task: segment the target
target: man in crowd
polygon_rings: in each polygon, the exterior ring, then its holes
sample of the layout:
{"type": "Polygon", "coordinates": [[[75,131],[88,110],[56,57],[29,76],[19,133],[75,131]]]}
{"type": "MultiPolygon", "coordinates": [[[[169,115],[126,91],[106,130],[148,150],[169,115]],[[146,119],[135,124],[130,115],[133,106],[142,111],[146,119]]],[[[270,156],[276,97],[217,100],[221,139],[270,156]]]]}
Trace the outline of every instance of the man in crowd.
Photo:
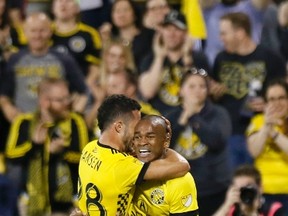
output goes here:
{"type": "Polygon", "coordinates": [[[239,165],[245,163],[251,163],[251,159],[246,149],[245,131],[253,114],[258,112],[262,112],[264,107],[264,100],[261,95],[268,81],[277,77],[285,77],[285,64],[283,59],[277,54],[261,45],[257,45],[252,39],[251,34],[251,24],[249,18],[245,13],[229,13],[221,17],[220,24],[220,37],[224,44],[225,49],[217,55],[212,76],[215,81],[211,81],[210,91],[215,100],[221,105],[226,108],[232,121],[232,135],[228,142],[231,150],[232,164],[235,168],[239,165]]]}
{"type": "Polygon", "coordinates": [[[28,202],[26,215],[32,216],[58,213],[67,214],[73,205],[73,199],[77,192],[78,166],[81,152],[88,140],[88,131],[84,120],[79,114],[70,111],[70,106],[71,98],[66,81],[57,79],[45,79],[40,83],[38,92],[39,96],[39,104],[36,112],[21,114],[13,121],[9,135],[6,150],[6,154],[8,166],[7,171],[8,177],[12,182],[16,191],[16,196],[23,191],[28,195],[28,202]]]}
{"type": "Polygon", "coordinates": [[[49,18],[43,13],[33,13],[26,18],[24,25],[25,36],[27,37],[28,43],[28,47],[22,49],[11,57],[8,61],[6,70],[1,81],[1,86],[0,99],[1,107],[6,118],[11,122],[20,112],[34,112],[37,106],[37,88],[40,82],[45,78],[61,78],[67,80],[69,86],[69,90],[77,97],[73,97],[72,106],[74,111],[83,112],[87,99],[86,93],[87,89],[85,83],[84,78],[78,66],[69,55],[62,55],[50,49],[50,41],[52,33],[51,22],[49,18]]]}
{"type": "Polygon", "coordinates": [[[153,53],[142,60],[139,82],[139,90],[143,97],[149,101],[153,107],[165,116],[168,113],[176,106],[180,103],[179,97],[180,81],[185,71],[184,69],[193,66],[209,71],[207,59],[203,53],[194,51],[193,48],[193,39],[188,36],[187,29],[187,24],[184,15],[174,10],[166,15],[163,23],[162,24],[162,28],[158,35],[155,36],[153,47],[153,53]]]}

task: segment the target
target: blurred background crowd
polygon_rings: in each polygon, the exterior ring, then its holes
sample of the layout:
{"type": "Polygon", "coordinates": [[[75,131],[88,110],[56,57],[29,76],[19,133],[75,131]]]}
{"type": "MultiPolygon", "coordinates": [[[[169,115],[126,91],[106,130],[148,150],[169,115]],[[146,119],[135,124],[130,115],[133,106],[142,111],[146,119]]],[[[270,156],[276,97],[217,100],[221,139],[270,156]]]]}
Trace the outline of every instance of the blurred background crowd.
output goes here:
{"type": "Polygon", "coordinates": [[[170,146],[184,156],[189,162],[197,188],[200,216],[211,216],[225,201],[226,194],[232,181],[233,173],[240,165],[249,164],[258,169],[262,180],[256,184],[269,206],[279,202],[288,215],[288,12],[288,1],[280,0],[94,0],[0,0],[0,198],[0,215],[68,215],[73,206],[77,205],[77,188],[78,164],[81,152],[86,143],[100,136],[96,118],[98,108],[105,97],[114,94],[123,94],[140,102],[142,114],[161,114],[170,120],[173,132],[170,146]]]}

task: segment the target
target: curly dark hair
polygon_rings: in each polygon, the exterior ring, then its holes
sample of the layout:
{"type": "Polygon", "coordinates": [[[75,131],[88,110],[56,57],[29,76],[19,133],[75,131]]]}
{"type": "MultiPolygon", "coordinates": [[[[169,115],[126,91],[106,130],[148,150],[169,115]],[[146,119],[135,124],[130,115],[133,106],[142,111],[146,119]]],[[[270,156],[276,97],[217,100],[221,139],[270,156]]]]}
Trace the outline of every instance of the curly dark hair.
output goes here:
{"type": "Polygon", "coordinates": [[[99,108],[98,111],[97,117],[98,121],[98,125],[101,131],[104,131],[115,119],[119,117],[128,118],[132,117],[132,111],[138,110],[142,109],[139,103],[135,100],[127,97],[123,95],[115,95],[117,94],[109,96],[105,99],[99,108]]]}

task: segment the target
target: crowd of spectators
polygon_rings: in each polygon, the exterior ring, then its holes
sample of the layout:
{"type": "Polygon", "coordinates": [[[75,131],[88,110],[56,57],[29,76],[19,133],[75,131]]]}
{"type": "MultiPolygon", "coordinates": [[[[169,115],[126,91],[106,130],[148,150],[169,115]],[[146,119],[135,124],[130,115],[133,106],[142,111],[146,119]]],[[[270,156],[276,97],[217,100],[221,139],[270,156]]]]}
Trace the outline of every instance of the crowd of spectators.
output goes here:
{"type": "Polygon", "coordinates": [[[280,202],[288,216],[288,150],[287,146],[288,138],[288,78],[288,0],[201,0],[197,1],[173,0],[38,0],[0,0],[0,188],[7,192],[0,195],[0,215],[68,215],[72,207],[76,205],[77,183],[76,177],[79,155],[85,144],[100,136],[96,118],[99,106],[106,97],[113,94],[122,94],[138,101],[142,105],[141,115],[161,114],[170,120],[173,132],[170,146],[189,161],[197,189],[200,216],[211,216],[224,202],[232,178],[232,174],[241,164],[253,164],[260,171],[263,187],[263,195],[269,203],[280,202]],[[64,178],[69,179],[63,184],[64,178]]]}

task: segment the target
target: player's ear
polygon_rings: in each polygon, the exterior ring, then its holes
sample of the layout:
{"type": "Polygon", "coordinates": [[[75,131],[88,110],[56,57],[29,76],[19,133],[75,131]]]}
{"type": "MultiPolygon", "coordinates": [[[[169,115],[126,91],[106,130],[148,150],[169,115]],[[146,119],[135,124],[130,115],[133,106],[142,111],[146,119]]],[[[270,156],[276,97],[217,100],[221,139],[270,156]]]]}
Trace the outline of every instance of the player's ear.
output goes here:
{"type": "Polygon", "coordinates": [[[166,135],[164,145],[165,148],[167,148],[171,145],[170,144],[171,137],[169,132],[167,132],[166,135]]]}
{"type": "Polygon", "coordinates": [[[118,121],[114,123],[114,127],[117,133],[121,133],[121,131],[123,127],[123,122],[122,121],[118,121]]]}

